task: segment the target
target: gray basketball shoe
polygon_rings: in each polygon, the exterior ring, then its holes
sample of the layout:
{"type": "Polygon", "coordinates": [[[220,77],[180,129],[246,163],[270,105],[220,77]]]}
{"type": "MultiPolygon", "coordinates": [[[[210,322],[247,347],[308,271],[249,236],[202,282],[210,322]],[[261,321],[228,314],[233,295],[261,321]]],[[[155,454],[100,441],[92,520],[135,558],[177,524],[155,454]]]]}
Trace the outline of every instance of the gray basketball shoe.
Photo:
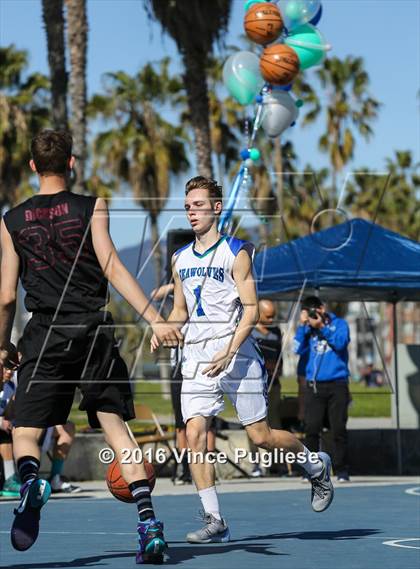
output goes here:
{"type": "Polygon", "coordinates": [[[319,451],[318,456],[323,463],[323,468],[321,474],[317,477],[311,478],[312,490],[311,497],[312,507],[315,512],[324,512],[330,505],[334,496],[334,488],[330,477],[331,467],[331,460],[328,454],[319,451]]]}
{"type": "Polygon", "coordinates": [[[225,520],[219,520],[210,513],[203,513],[202,518],[205,523],[204,527],[194,532],[187,533],[186,541],[192,543],[202,543],[200,544],[228,542],[230,539],[230,532],[225,520]]]}

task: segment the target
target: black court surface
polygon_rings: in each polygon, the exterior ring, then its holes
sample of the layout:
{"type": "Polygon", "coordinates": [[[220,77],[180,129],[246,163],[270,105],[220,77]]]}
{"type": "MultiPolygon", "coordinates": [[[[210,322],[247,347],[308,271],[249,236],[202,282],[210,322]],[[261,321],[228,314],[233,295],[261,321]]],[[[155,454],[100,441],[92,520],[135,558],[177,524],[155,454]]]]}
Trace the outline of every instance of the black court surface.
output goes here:
{"type": "MultiPolygon", "coordinates": [[[[355,482],[349,486],[337,488],[334,502],[329,510],[321,514],[313,513],[310,507],[310,487],[297,482],[292,486],[271,480],[221,484],[220,498],[223,512],[229,523],[233,540],[229,544],[191,545],[184,541],[185,534],[198,527],[199,498],[188,489],[172,487],[168,481],[159,481],[154,501],[156,510],[165,524],[165,533],[170,547],[164,564],[168,567],[225,569],[245,568],[318,569],[420,569],[420,482],[412,479],[405,481],[389,479],[378,482],[355,482]]],[[[28,552],[15,552],[10,545],[9,530],[16,502],[0,501],[0,566],[12,569],[92,568],[109,569],[135,568],[136,531],[136,512],[134,506],[116,501],[105,492],[85,492],[73,498],[51,499],[42,512],[40,535],[36,544],[28,552]]]]}

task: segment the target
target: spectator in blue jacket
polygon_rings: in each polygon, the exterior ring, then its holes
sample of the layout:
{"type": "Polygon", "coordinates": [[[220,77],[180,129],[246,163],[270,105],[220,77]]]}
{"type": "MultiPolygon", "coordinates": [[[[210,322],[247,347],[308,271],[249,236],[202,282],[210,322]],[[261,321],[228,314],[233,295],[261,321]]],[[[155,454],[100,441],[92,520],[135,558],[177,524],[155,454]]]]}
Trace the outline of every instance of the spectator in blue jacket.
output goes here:
{"type": "Polygon", "coordinates": [[[349,480],[346,424],[348,416],[349,391],[348,346],[350,339],[349,328],[346,321],[326,311],[324,304],[318,297],[311,296],[304,299],[301,304],[300,325],[297,330],[295,337],[295,353],[301,356],[307,354],[308,358],[305,371],[306,383],[304,398],[304,415],[306,443],[310,451],[318,451],[320,437],[325,415],[328,419],[334,443],[333,462],[335,471],[339,482],[345,482],[349,480]]]}

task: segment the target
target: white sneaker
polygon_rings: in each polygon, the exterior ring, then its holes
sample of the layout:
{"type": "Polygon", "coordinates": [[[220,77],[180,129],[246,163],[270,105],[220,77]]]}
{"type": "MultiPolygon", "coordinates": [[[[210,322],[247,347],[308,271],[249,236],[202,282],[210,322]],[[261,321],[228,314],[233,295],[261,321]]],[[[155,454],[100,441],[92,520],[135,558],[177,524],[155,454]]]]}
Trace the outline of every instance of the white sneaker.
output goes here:
{"type": "Polygon", "coordinates": [[[255,478],[264,477],[264,473],[263,471],[259,465],[255,465],[253,469],[250,475],[250,476],[255,478]]]}
{"type": "Polygon", "coordinates": [[[65,480],[57,473],[50,481],[52,493],[58,493],[75,494],[81,492],[82,488],[80,486],[74,485],[69,482],[65,480]]]}
{"type": "Polygon", "coordinates": [[[350,482],[350,478],[348,473],[347,472],[343,472],[341,473],[337,473],[337,482],[341,484],[349,483],[350,482]]]}

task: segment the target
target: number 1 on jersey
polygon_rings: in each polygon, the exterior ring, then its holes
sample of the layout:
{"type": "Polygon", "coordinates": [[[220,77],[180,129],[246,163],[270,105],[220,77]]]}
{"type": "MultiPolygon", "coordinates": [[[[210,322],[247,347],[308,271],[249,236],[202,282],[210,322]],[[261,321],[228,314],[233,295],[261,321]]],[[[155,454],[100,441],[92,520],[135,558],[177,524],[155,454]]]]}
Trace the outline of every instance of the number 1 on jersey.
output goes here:
{"type": "Polygon", "coordinates": [[[201,289],[202,288],[200,285],[193,289],[196,299],[197,303],[197,315],[200,316],[204,316],[205,314],[201,304],[201,289]]]}

